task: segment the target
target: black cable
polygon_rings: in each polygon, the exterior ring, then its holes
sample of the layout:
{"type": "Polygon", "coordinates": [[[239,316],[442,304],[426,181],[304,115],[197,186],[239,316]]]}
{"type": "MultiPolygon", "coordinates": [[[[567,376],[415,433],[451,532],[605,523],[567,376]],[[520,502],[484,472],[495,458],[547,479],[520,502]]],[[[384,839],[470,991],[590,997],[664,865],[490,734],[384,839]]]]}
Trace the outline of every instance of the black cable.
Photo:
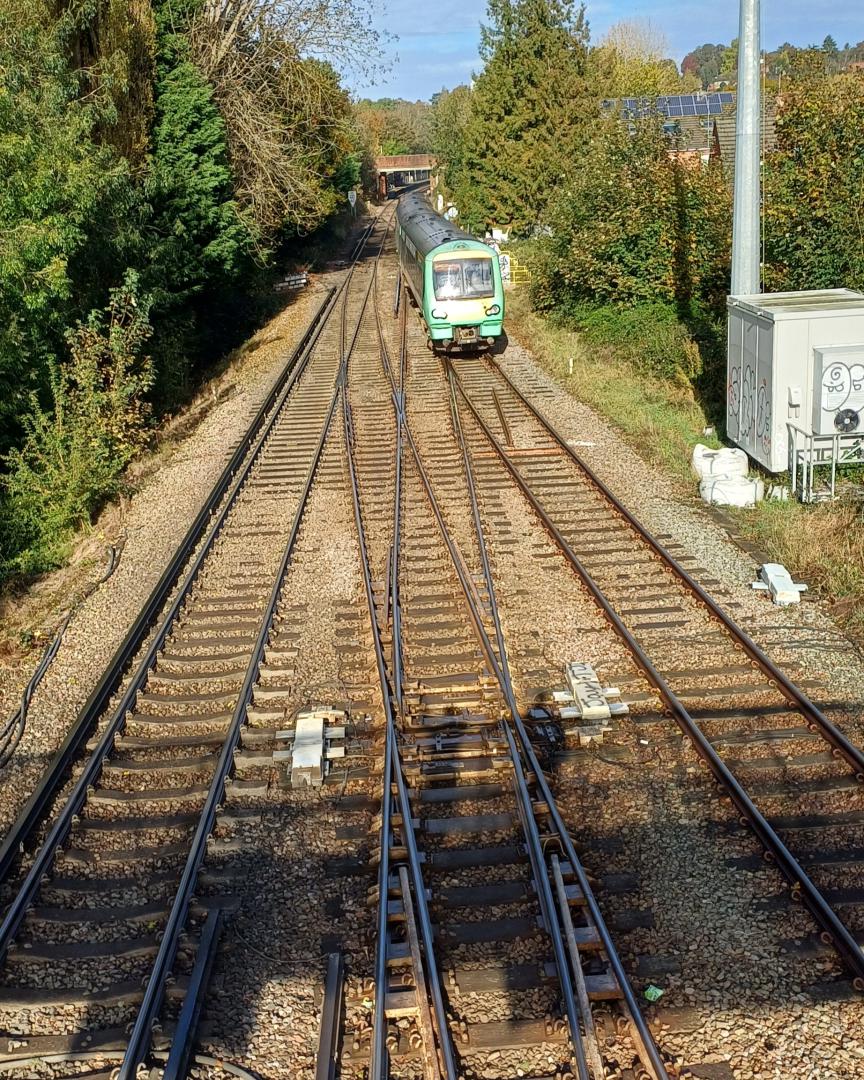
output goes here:
{"type": "Polygon", "coordinates": [[[37,667],[23,691],[19,706],[9,717],[0,732],[0,769],[6,768],[25,733],[30,703],[35,692],[60,648],[64,635],[73,616],[86,599],[102,584],[112,576],[118,563],[119,551],[112,545],[108,550],[108,565],[102,575],[75,601],[63,620],[52,641],[45,647],[37,667]]]}

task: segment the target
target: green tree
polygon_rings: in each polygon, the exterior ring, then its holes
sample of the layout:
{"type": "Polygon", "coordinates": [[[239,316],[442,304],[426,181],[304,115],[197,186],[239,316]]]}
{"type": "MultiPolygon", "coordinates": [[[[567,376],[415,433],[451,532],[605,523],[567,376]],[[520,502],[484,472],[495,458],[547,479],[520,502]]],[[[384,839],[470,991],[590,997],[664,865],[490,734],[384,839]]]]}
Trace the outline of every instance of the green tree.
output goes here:
{"type": "Polygon", "coordinates": [[[737,76],[739,44],[736,37],[723,51],[721,62],[721,76],[727,78],[732,78],[737,76]]]}
{"type": "Polygon", "coordinates": [[[776,116],[777,150],[766,158],[765,203],[766,280],[771,289],[796,289],[846,287],[864,289],[864,72],[827,76],[821,53],[800,58],[794,77],[785,89],[776,116]]]}
{"type": "Polygon", "coordinates": [[[141,228],[145,236],[140,253],[143,285],[152,298],[152,315],[155,331],[153,350],[159,376],[155,392],[159,406],[172,405],[187,388],[189,375],[196,363],[236,339],[248,323],[241,317],[238,327],[230,328],[246,295],[255,268],[256,236],[238,210],[234,194],[225,127],[210,86],[190,58],[187,38],[176,30],[176,9],[168,2],[157,11],[159,30],[151,156],[145,186],[148,207],[141,228]]]}
{"type": "Polygon", "coordinates": [[[434,96],[432,101],[431,146],[437,160],[442,193],[452,198],[456,192],[464,192],[468,187],[466,171],[468,143],[466,134],[471,115],[472,101],[472,91],[468,86],[462,85],[450,90],[443,90],[434,96]]]}
{"type": "Polygon", "coordinates": [[[518,235],[528,234],[541,221],[550,195],[575,170],[590,120],[598,114],[599,104],[587,81],[587,28],[583,9],[569,0],[489,0],[486,25],[482,27],[480,51],[485,67],[474,83],[470,119],[465,129],[464,176],[455,196],[463,219],[476,229],[493,224],[508,226],[518,235]]]}
{"type": "Polygon", "coordinates": [[[0,214],[0,450],[7,448],[19,430],[16,418],[25,411],[31,392],[46,390],[50,359],[62,350],[65,327],[86,311],[96,267],[85,253],[98,254],[98,270],[113,261],[109,223],[129,207],[128,165],[110,147],[93,142],[94,131],[104,116],[100,95],[81,100],[81,74],[69,70],[67,57],[77,26],[70,13],[57,17],[53,4],[22,0],[10,0],[0,8],[0,214]],[[98,235],[101,241],[94,253],[92,239],[98,235]]]}
{"type": "Polygon", "coordinates": [[[687,54],[682,62],[681,68],[684,75],[694,75],[699,79],[703,88],[707,87],[718,80],[721,72],[723,55],[725,51],[725,46],[718,44],[705,43],[687,54]]]}

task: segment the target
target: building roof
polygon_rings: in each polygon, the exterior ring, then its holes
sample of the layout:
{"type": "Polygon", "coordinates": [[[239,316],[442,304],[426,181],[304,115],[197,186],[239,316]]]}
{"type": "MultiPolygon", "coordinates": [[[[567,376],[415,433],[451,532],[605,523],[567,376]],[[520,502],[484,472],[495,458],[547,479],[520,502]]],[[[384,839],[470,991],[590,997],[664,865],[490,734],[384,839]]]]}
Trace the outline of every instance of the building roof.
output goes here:
{"type": "MultiPolygon", "coordinates": [[[[730,185],[734,176],[736,139],[736,108],[732,106],[724,109],[722,114],[714,118],[713,123],[714,152],[719,158],[730,185]]],[[[774,101],[770,100],[764,103],[762,118],[762,130],[763,152],[770,152],[775,149],[777,144],[775,124],[776,106],[774,101]]]]}
{"type": "Polygon", "coordinates": [[[674,149],[679,152],[698,151],[708,152],[712,142],[712,126],[710,122],[696,117],[684,117],[667,121],[664,127],[674,141],[674,149]]]}

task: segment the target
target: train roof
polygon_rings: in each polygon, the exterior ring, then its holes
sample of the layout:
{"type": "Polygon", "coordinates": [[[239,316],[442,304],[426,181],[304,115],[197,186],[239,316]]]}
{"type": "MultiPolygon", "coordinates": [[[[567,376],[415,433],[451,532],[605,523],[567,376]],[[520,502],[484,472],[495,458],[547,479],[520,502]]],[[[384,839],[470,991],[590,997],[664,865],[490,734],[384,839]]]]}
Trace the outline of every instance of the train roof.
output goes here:
{"type": "Polygon", "coordinates": [[[454,241],[464,241],[479,245],[486,246],[469,233],[459,228],[450,221],[434,211],[428,197],[418,192],[412,192],[400,198],[397,209],[397,216],[399,223],[422,255],[426,255],[437,248],[454,241]]]}

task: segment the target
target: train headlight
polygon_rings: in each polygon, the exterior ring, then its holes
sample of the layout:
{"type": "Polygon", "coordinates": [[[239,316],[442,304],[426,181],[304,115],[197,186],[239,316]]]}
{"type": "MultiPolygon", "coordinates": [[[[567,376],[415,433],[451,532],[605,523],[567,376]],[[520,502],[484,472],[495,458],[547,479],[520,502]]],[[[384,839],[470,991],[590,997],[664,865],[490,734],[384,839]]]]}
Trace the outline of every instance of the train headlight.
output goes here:
{"type": "Polygon", "coordinates": [[[447,312],[437,308],[433,308],[431,311],[431,315],[433,319],[440,320],[447,320],[447,312]]]}
{"type": "Polygon", "coordinates": [[[494,316],[499,314],[501,310],[500,305],[494,304],[484,310],[487,316],[494,316]]]}

